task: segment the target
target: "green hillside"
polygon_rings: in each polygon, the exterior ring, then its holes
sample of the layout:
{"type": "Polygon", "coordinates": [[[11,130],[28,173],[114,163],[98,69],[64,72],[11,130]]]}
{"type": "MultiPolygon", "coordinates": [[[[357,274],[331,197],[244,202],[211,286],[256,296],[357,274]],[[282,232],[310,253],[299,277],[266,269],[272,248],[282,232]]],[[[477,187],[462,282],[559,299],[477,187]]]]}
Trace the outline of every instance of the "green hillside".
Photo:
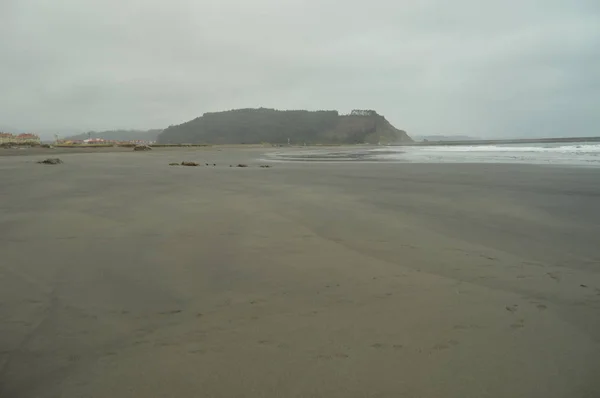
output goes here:
{"type": "Polygon", "coordinates": [[[396,129],[382,116],[373,111],[354,111],[349,115],[341,115],[336,111],[309,111],[301,110],[281,111],[273,109],[261,108],[257,109],[243,109],[214,113],[209,113],[185,123],[165,129],[158,137],[158,143],[169,144],[189,143],[194,144],[255,144],[262,143],[285,144],[289,142],[293,144],[347,144],[412,141],[405,131],[396,129]]]}

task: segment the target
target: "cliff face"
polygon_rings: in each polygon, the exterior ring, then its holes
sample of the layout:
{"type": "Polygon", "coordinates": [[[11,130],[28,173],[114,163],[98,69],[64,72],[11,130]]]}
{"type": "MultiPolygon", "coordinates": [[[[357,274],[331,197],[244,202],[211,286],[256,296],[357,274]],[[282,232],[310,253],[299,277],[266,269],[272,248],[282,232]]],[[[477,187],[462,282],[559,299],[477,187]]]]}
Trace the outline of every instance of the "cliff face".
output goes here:
{"type": "Polygon", "coordinates": [[[412,140],[405,131],[397,129],[382,116],[377,114],[370,115],[348,115],[340,116],[335,129],[329,133],[336,141],[346,143],[369,143],[373,144],[382,143],[407,142],[411,142],[412,140]]]}
{"type": "Polygon", "coordinates": [[[346,144],[413,141],[405,132],[397,129],[382,116],[373,111],[355,111],[350,115],[341,115],[336,111],[279,111],[272,109],[259,108],[261,109],[244,109],[215,113],[207,113],[200,117],[185,123],[165,129],[158,137],[158,143],[225,144],[258,144],[262,143],[283,144],[290,142],[294,144],[346,144]]]}

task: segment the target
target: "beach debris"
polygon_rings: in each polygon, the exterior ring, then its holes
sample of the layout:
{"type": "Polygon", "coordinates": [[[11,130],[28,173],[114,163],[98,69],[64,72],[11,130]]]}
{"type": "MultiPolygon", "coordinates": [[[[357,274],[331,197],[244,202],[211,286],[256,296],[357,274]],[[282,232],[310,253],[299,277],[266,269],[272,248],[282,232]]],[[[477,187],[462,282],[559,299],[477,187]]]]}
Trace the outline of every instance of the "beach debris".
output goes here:
{"type": "Polygon", "coordinates": [[[261,165],[258,167],[265,168],[270,168],[273,166],[269,165],[261,165]]]}
{"type": "Polygon", "coordinates": [[[147,145],[137,145],[132,149],[135,151],[148,151],[153,149],[149,146],[147,145]]]}
{"type": "Polygon", "coordinates": [[[57,158],[49,158],[41,161],[39,161],[36,163],[43,164],[52,164],[50,165],[62,164],[63,162],[61,159],[57,158]]]}
{"type": "Polygon", "coordinates": [[[248,165],[246,164],[238,164],[237,167],[248,167],[248,165]]]}
{"type": "Polygon", "coordinates": [[[40,147],[43,148],[50,149],[54,149],[54,146],[53,146],[49,144],[41,144],[40,147]]]}
{"type": "Polygon", "coordinates": [[[181,165],[184,166],[199,166],[199,163],[194,162],[190,162],[185,161],[181,162],[181,165]]]}
{"type": "Polygon", "coordinates": [[[580,287],[585,288],[589,287],[588,286],[584,284],[581,284],[580,287]]]}
{"type": "Polygon", "coordinates": [[[169,166],[178,166],[181,164],[179,163],[169,163],[169,166]]]}
{"type": "Polygon", "coordinates": [[[214,163],[213,166],[216,166],[216,163],[214,163]]]}

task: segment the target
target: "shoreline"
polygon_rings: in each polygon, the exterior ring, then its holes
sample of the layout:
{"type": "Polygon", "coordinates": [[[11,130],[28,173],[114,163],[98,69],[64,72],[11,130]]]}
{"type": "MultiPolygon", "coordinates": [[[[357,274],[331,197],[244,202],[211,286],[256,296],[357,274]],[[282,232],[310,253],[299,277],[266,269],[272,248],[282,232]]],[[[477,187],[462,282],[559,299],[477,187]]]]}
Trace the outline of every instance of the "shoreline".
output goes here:
{"type": "Polygon", "coordinates": [[[574,147],[565,152],[560,148],[526,148],[514,147],[487,148],[483,145],[480,152],[477,146],[465,146],[465,151],[453,150],[460,146],[386,146],[364,145],[325,147],[272,147],[248,145],[228,146],[186,147],[156,147],[152,151],[139,153],[130,148],[116,147],[104,147],[36,148],[6,149],[0,150],[0,158],[25,157],[36,158],[77,155],[130,153],[130,156],[148,156],[152,153],[186,157],[190,154],[240,153],[257,154],[257,158],[263,162],[286,163],[297,163],[350,164],[354,163],[369,164],[381,163],[400,164],[510,164],[594,168],[600,167],[600,153],[596,145],[591,145],[589,151],[586,150],[587,146],[574,147]]]}

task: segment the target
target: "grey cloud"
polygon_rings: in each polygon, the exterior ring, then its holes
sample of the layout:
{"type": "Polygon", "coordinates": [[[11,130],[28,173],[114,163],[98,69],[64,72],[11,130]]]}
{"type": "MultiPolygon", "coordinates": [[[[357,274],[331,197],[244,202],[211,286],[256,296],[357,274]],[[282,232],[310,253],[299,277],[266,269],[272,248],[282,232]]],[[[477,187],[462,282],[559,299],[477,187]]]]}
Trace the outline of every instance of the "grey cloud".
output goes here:
{"type": "Polygon", "coordinates": [[[483,136],[597,135],[600,125],[600,29],[600,7],[596,1],[523,0],[519,1],[432,0],[412,1],[384,0],[359,1],[307,0],[201,0],[106,0],[102,1],[66,0],[51,2],[39,0],[3,0],[0,7],[0,55],[0,126],[17,126],[23,130],[53,132],[119,128],[159,128],[189,120],[205,112],[235,108],[264,106],[282,109],[337,109],[344,111],[359,107],[377,109],[396,125],[416,134],[464,134],[483,136]]]}

